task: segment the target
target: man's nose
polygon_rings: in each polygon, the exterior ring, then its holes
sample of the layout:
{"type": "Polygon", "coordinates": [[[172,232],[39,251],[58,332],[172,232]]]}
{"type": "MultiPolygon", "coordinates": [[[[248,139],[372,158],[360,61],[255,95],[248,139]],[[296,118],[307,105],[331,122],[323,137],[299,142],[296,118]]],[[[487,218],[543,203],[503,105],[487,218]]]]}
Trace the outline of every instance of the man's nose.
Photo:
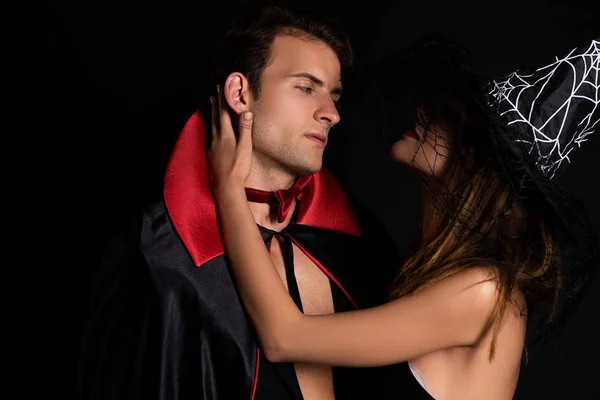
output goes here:
{"type": "Polygon", "coordinates": [[[327,123],[330,127],[336,124],[340,121],[340,116],[338,112],[334,101],[328,96],[328,98],[323,100],[322,104],[316,111],[315,118],[320,121],[327,123]]]}

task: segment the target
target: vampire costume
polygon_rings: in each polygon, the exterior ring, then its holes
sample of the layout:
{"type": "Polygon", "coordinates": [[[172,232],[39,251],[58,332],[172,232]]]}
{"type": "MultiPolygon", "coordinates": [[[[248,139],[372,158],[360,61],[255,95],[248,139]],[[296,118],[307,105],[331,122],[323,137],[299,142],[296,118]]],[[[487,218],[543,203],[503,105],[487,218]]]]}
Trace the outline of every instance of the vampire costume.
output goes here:
{"type": "MultiPolygon", "coordinates": [[[[166,171],[163,200],[150,208],[138,219],[113,239],[94,282],[89,319],[85,328],[80,365],[80,395],[82,399],[173,400],[302,399],[301,392],[292,363],[270,363],[261,352],[230,275],[218,225],[216,209],[211,190],[206,156],[207,142],[205,125],[200,112],[196,112],[187,122],[177,141],[166,171]]],[[[298,202],[290,223],[281,233],[260,227],[267,248],[276,236],[283,242],[288,288],[298,307],[302,307],[294,275],[291,247],[293,243],[314,262],[329,279],[335,312],[371,306],[384,301],[386,289],[401,261],[391,240],[384,229],[367,211],[351,201],[331,174],[323,170],[311,176],[299,179],[291,190],[265,194],[257,190],[248,190],[249,201],[268,201],[271,197],[282,200],[273,207],[285,212],[290,200],[298,202]]],[[[375,380],[378,369],[332,368],[336,398],[377,398],[375,380]]]]}

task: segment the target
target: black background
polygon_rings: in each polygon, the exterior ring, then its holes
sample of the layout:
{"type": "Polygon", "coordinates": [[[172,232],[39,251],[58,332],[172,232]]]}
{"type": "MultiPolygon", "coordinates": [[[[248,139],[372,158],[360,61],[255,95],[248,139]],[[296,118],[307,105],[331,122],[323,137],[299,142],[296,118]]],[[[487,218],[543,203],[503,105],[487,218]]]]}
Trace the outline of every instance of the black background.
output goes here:
{"type": "MultiPolygon", "coordinates": [[[[229,21],[239,6],[249,2],[233,1],[209,2],[180,0],[116,1],[97,2],[54,2],[45,6],[33,25],[38,32],[32,62],[36,72],[29,81],[33,83],[28,113],[41,156],[30,154],[39,160],[37,189],[27,199],[39,213],[27,215],[35,221],[35,237],[27,243],[43,241],[43,260],[51,260],[54,281],[49,292],[60,301],[51,310],[38,303],[53,323],[45,325],[46,332],[55,332],[61,341],[47,346],[59,351],[49,362],[56,377],[47,390],[63,398],[74,396],[76,368],[74,358],[90,277],[110,231],[125,216],[160,196],[163,171],[173,142],[189,115],[208,102],[207,56],[221,25],[229,21]]],[[[492,75],[500,77],[520,67],[543,65],[579,44],[600,36],[597,5],[560,1],[444,2],[440,0],[417,0],[410,2],[371,0],[367,2],[304,1],[300,4],[337,16],[346,26],[353,42],[357,65],[368,63],[401,48],[426,33],[439,32],[474,52],[492,75]]],[[[366,134],[354,132],[342,123],[332,133],[325,157],[325,166],[334,173],[349,192],[370,207],[384,222],[402,248],[414,235],[419,212],[418,188],[402,167],[392,164],[385,150],[366,134]]],[[[600,285],[595,284],[561,335],[532,354],[529,365],[523,368],[516,399],[569,399],[600,398],[598,386],[600,285]]],[[[596,230],[600,232],[599,196],[597,190],[599,166],[594,158],[600,148],[600,139],[596,132],[575,156],[562,179],[566,187],[585,201],[596,230]]]]}

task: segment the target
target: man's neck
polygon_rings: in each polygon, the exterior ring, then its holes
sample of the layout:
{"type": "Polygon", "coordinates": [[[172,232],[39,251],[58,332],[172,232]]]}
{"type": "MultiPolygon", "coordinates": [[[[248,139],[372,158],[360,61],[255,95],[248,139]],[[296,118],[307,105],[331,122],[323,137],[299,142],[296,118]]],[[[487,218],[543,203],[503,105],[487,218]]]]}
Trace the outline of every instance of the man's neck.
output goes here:
{"type": "MultiPolygon", "coordinates": [[[[291,174],[275,168],[262,168],[254,162],[251,172],[246,182],[246,187],[268,191],[276,191],[282,189],[287,189],[292,186],[297,177],[291,174]]],[[[276,216],[271,215],[269,204],[249,202],[255,221],[260,225],[266,228],[276,231],[281,231],[288,225],[294,212],[295,204],[284,222],[279,223],[276,216]]]]}
{"type": "Polygon", "coordinates": [[[246,187],[268,191],[274,191],[291,187],[297,177],[295,174],[288,170],[282,165],[276,161],[267,157],[258,155],[254,152],[252,159],[252,164],[250,173],[246,183],[246,187]]]}

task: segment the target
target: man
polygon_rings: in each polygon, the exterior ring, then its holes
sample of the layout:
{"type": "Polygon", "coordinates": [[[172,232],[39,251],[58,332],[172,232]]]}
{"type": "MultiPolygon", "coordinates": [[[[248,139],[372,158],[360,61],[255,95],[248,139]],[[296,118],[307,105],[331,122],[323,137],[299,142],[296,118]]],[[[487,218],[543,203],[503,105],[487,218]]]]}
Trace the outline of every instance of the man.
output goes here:
{"type": "MultiPolygon", "coordinates": [[[[235,289],[223,249],[207,164],[207,128],[199,111],[188,120],[176,144],[165,175],[164,200],[149,209],[130,231],[116,238],[95,282],[90,320],[85,333],[81,365],[81,394],[84,399],[329,399],[349,397],[366,388],[372,394],[370,371],[299,363],[271,363],[263,357],[235,289]]],[[[248,14],[226,33],[219,47],[215,70],[221,99],[226,102],[235,120],[246,110],[254,113],[253,166],[248,182],[248,198],[256,220],[282,278],[300,309],[309,314],[333,313],[383,302],[383,283],[392,280],[384,265],[399,266],[392,243],[381,226],[355,208],[332,176],[320,167],[331,128],[341,119],[335,104],[341,97],[343,70],[351,66],[351,49],[344,34],[316,17],[275,8],[266,8],[255,15],[248,14]]]]}

